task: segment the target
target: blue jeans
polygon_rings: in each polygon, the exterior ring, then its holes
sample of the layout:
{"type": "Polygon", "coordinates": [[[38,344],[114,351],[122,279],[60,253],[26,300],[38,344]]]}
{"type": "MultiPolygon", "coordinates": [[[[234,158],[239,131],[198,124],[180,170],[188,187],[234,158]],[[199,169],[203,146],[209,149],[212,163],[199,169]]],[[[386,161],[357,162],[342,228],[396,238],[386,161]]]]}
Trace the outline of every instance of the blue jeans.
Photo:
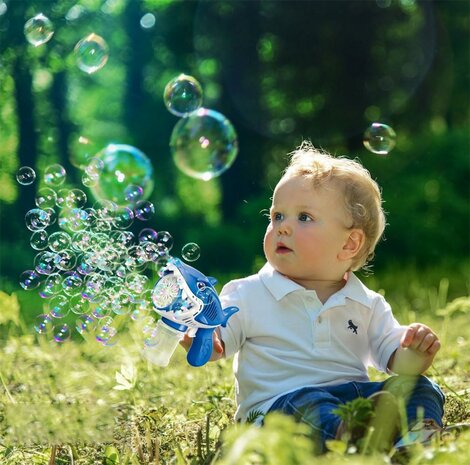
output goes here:
{"type": "Polygon", "coordinates": [[[408,424],[412,424],[418,417],[418,411],[422,410],[424,414],[422,418],[435,420],[442,427],[443,406],[445,398],[439,386],[424,376],[393,376],[382,382],[350,382],[338,385],[321,387],[306,387],[287,394],[277,399],[271,407],[268,412],[277,411],[293,416],[298,420],[308,424],[318,438],[322,449],[326,439],[335,439],[341,420],[339,416],[332,413],[338,406],[359,397],[366,398],[375,393],[382,390],[389,391],[399,398],[404,398],[406,403],[406,411],[408,424]]]}

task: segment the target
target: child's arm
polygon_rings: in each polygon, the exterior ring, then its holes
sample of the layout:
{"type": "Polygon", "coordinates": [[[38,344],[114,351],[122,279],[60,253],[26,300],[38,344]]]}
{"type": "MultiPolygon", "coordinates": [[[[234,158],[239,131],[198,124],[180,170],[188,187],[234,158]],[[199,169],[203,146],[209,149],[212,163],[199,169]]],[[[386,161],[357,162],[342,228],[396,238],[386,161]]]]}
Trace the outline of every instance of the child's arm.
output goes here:
{"type": "Polygon", "coordinates": [[[434,358],[440,347],[440,343],[438,337],[430,328],[423,324],[419,323],[410,324],[400,340],[400,346],[391,356],[388,363],[388,369],[396,374],[413,375],[417,375],[425,372],[431,365],[434,358]]]}
{"type": "MultiPolygon", "coordinates": [[[[215,361],[220,359],[225,356],[225,349],[224,344],[216,329],[213,333],[213,350],[209,361],[215,361]]],[[[193,339],[186,334],[185,334],[183,338],[180,343],[186,351],[190,351],[189,350],[192,344],[193,339]]]]}

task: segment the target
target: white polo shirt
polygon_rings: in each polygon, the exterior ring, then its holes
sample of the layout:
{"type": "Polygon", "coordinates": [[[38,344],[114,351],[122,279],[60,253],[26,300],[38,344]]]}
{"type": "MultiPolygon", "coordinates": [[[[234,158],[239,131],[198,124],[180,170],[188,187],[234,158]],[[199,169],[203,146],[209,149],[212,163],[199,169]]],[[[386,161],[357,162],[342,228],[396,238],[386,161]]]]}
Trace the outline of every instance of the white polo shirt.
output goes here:
{"type": "Polygon", "coordinates": [[[369,381],[367,369],[370,365],[385,373],[390,356],[397,348],[405,327],[400,325],[393,316],[390,306],[381,295],[368,289],[353,273],[349,273],[346,285],[322,304],[313,290],[308,290],[277,272],[268,263],[256,274],[246,278],[232,281],[225,285],[220,295],[224,307],[233,305],[239,307],[239,311],[230,318],[226,328],[220,327],[220,334],[225,346],[226,358],[235,355],[233,364],[236,381],[237,419],[245,420],[251,409],[266,412],[278,397],[303,387],[335,385],[351,381],[369,381]]]}

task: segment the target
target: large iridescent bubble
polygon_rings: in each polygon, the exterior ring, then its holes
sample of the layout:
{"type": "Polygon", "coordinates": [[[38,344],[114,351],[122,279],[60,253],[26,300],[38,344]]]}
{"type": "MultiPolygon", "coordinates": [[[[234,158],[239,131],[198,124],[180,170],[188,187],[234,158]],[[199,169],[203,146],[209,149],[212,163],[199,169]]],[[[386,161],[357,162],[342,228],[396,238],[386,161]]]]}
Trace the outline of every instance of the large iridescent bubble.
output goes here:
{"type": "Polygon", "coordinates": [[[191,177],[207,181],[220,175],[232,166],[238,153],[238,146],[237,135],[234,128],[228,119],[217,111],[201,108],[187,117],[182,119],[175,125],[171,137],[170,144],[175,164],[184,173],[191,177]]]}
{"type": "Polygon", "coordinates": [[[96,199],[101,200],[109,200],[121,206],[126,206],[129,204],[128,195],[128,188],[131,186],[139,186],[143,189],[142,199],[148,198],[153,189],[153,168],[151,162],[145,154],[133,146],[120,144],[110,144],[97,154],[95,158],[103,162],[102,169],[97,173],[98,183],[90,188],[96,199]]]}

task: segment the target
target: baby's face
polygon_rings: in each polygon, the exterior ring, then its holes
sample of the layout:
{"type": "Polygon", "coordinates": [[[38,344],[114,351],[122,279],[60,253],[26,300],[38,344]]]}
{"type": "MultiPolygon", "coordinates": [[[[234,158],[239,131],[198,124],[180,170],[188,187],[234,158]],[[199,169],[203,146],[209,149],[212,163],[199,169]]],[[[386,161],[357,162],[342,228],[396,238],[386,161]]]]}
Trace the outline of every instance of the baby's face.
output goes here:
{"type": "Polygon", "coordinates": [[[274,191],[273,201],[270,212],[270,221],[264,239],[264,250],[267,260],[277,271],[302,285],[308,287],[308,281],[341,279],[349,265],[338,258],[349,236],[352,220],[345,210],[341,193],[332,183],[318,188],[314,188],[310,179],[302,176],[296,176],[281,180],[274,191]]]}

